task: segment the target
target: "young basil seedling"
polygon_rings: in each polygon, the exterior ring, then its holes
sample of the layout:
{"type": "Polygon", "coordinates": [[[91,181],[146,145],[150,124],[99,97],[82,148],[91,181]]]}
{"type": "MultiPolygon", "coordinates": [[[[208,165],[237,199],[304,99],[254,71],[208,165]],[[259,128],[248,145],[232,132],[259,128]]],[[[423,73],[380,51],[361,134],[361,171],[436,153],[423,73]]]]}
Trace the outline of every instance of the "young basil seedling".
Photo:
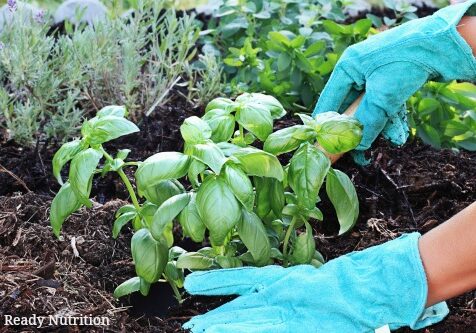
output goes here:
{"type": "Polygon", "coordinates": [[[123,227],[131,221],[135,232],[131,241],[131,249],[137,276],[118,286],[115,292],[116,298],[139,290],[145,296],[151,285],[162,278],[170,283],[179,302],[182,298],[179,290],[183,285],[184,269],[193,270],[239,267],[245,265],[263,266],[274,263],[322,265],[323,259],[316,248],[311,225],[312,220],[323,221],[323,215],[316,205],[319,201],[319,192],[325,181],[327,193],[336,210],[340,225],[340,234],[348,231],[355,223],[358,213],[358,203],[356,193],[350,180],[344,173],[331,168],[329,159],[315,144],[317,143],[331,153],[341,153],[355,148],[361,139],[361,125],[351,118],[334,113],[326,113],[314,118],[300,114],[303,124],[272,132],[274,120],[287,114],[281,104],[273,97],[261,94],[244,94],[233,100],[219,97],[208,104],[204,117],[188,117],[180,128],[185,144],[183,152],[160,152],[141,162],[125,162],[129,151],[121,149],[114,158],[103,149],[102,143],[138,130],[136,126],[124,118],[125,109],[120,107],[105,108],[83,125],[83,138],[64,145],[56,154],[54,160],[55,177],[61,182],[60,170],[71,160],[69,178],[52,202],[51,223],[57,236],[66,217],[83,206],[91,206],[90,196],[92,179],[95,174],[118,173],[129,192],[132,203],[122,207],[117,211],[113,229],[113,237],[117,237],[123,227]],[[188,252],[174,245],[174,226],[178,223],[181,227],[183,235],[207,246],[195,252],[188,252]],[[133,166],[137,168],[134,175],[137,193],[122,169],[133,166]],[[277,155],[294,152],[288,164],[283,167],[277,155]],[[251,145],[257,140],[263,142],[263,150],[251,145]]]}

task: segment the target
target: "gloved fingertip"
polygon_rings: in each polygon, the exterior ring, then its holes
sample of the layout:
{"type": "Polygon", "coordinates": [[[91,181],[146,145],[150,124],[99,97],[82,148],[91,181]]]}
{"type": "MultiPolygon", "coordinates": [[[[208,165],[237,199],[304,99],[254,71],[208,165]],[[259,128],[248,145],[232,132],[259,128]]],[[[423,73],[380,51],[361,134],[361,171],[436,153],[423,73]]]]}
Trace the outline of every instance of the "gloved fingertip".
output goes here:
{"type": "Polygon", "coordinates": [[[367,159],[365,156],[365,151],[359,150],[355,150],[350,153],[355,163],[361,166],[366,166],[370,164],[372,160],[371,158],[367,159]]]}

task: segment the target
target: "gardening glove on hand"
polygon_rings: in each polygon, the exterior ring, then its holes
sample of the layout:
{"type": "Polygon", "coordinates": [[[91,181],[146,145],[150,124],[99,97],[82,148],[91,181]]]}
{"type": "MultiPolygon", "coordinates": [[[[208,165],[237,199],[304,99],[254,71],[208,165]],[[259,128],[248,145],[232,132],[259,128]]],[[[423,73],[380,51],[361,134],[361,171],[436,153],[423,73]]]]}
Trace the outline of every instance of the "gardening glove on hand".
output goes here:
{"type": "Polygon", "coordinates": [[[360,333],[371,332],[388,324],[391,329],[408,326],[414,329],[419,329],[442,320],[448,314],[448,308],[444,302],[425,309],[428,287],[423,265],[419,255],[418,242],[420,234],[412,233],[378,246],[372,247],[360,252],[354,252],[331,261],[318,268],[308,265],[303,265],[286,268],[275,266],[269,266],[262,268],[238,268],[192,273],[185,279],[185,288],[191,295],[241,295],[234,300],[203,315],[197,316],[184,324],[184,328],[189,329],[193,332],[221,333],[225,332],[242,333],[302,333],[322,332],[331,333],[360,333]]]}
{"type": "Polygon", "coordinates": [[[431,16],[411,21],[400,26],[370,37],[365,41],[349,47],[342,55],[320,97],[314,111],[313,116],[323,112],[332,111],[343,112],[365,89],[365,95],[354,116],[364,125],[363,139],[356,150],[361,151],[368,149],[381,131],[385,138],[397,145],[403,145],[408,137],[405,102],[429,80],[448,81],[457,79],[464,80],[476,80],[476,61],[472,53],[472,49],[456,30],[457,24],[472,5],[476,4],[476,0],[467,1],[469,2],[443,8],[431,16]]]}

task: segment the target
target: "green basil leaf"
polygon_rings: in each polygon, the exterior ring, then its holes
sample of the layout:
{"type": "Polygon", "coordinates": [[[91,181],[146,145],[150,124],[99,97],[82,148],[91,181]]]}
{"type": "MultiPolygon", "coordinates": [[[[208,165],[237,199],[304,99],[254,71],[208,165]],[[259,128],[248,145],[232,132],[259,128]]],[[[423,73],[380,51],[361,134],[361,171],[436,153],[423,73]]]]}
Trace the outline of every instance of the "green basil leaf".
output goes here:
{"type": "Polygon", "coordinates": [[[356,223],[359,213],[359,204],[357,194],[354,186],[352,182],[346,174],[338,170],[331,168],[327,176],[326,183],[326,192],[336,211],[340,226],[339,235],[340,235],[350,230],[356,223]]]}
{"type": "Polygon", "coordinates": [[[232,156],[236,159],[246,173],[253,176],[275,178],[282,182],[284,176],[284,172],[282,167],[277,157],[271,154],[251,147],[240,149],[234,152],[232,156]]]}
{"type": "Polygon", "coordinates": [[[180,127],[180,131],[185,142],[193,144],[200,143],[204,142],[210,138],[212,134],[212,130],[207,122],[195,116],[193,116],[186,119],[180,127]]]}
{"type": "Polygon", "coordinates": [[[85,138],[88,143],[93,146],[101,144],[112,140],[122,136],[137,132],[140,130],[136,125],[125,118],[111,115],[107,115],[97,119],[93,123],[92,121],[90,132],[85,138]]]}
{"type": "Polygon", "coordinates": [[[137,216],[137,212],[126,212],[118,217],[115,221],[113,225],[113,229],[112,231],[114,240],[115,239],[116,239],[124,225],[125,225],[132,220],[137,216]]]}
{"type": "Polygon", "coordinates": [[[238,223],[241,218],[241,210],[238,202],[228,185],[222,179],[210,175],[202,184],[198,191],[196,201],[200,217],[210,232],[210,238],[215,246],[223,245],[228,234],[234,226],[238,223]]]}
{"type": "Polygon", "coordinates": [[[139,277],[134,277],[130,279],[117,286],[115,290],[113,295],[116,299],[133,293],[139,291],[145,296],[147,295],[150,287],[150,284],[144,280],[139,277]]]}
{"type": "Polygon", "coordinates": [[[112,106],[107,106],[103,108],[99,111],[97,113],[97,117],[100,118],[107,116],[125,117],[127,114],[127,110],[125,106],[110,105],[112,106]]]}
{"type": "Polygon", "coordinates": [[[260,177],[254,177],[253,179],[255,187],[256,195],[256,212],[259,217],[265,219],[269,214],[272,211],[270,198],[271,196],[271,188],[269,180],[272,178],[260,177]]]}
{"type": "Polygon", "coordinates": [[[146,159],[138,168],[135,175],[138,189],[140,194],[142,195],[142,190],[150,186],[153,186],[164,180],[177,179],[186,176],[191,159],[189,156],[188,156],[178,152],[160,152],[146,159]]]}
{"type": "Polygon", "coordinates": [[[207,106],[206,105],[205,113],[215,109],[222,109],[231,112],[237,105],[236,103],[231,100],[227,98],[219,97],[220,98],[216,98],[209,102],[207,106]]]}
{"type": "Polygon", "coordinates": [[[185,189],[179,181],[173,179],[171,180],[166,180],[162,181],[155,185],[146,187],[143,191],[143,194],[147,200],[153,203],[158,206],[162,205],[163,202],[172,197],[181,193],[185,193],[185,189]]]}
{"type": "Polygon", "coordinates": [[[65,164],[71,160],[76,155],[83,150],[82,142],[79,140],[73,140],[75,141],[68,142],[62,145],[61,147],[55,154],[52,161],[53,167],[53,174],[56,179],[60,185],[63,185],[63,181],[61,177],[61,171],[65,164]]]}
{"type": "Polygon", "coordinates": [[[315,242],[312,233],[312,229],[309,223],[305,220],[306,231],[298,236],[293,243],[293,251],[291,257],[292,262],[295,264],[309,264],[311,261],[315,253],[315,242]]]}
{"type": "Polygon", "coordinates": [[[61,188],[53,200],[51,205],[50,212],[50,222],[54,233],[58,238],[63,224],[66,218],[70,216],[73,212],[77,211],[82,205],[72,189],[70,183],[66,182],[61,188]]]}
{"type": "Polygon", "coordinates": [[[234,257],[222,256],[220,255],[215,258],[215,259],[218,264],[221,268],[233,268],[242,267],[243,265],[242,261],[238,258],[234,257]]]}
{"type": "Polygon", "coordinates": [[[131,204],[126,204],[118,209],[115,215],[116,218],[125,213],[134,212],[136,212],[136,208],[131,204]]]}
{"type": "Polygon", "coordinates": [[[362,136],[362,125],[354,118],[334,112],[327,112],[325,113],[319,114],[314,118],[317,124],[316,129],[318,143],[328,152],[334,154],[347,152],[357,147],[361,140],[362,136]]]}
{"type": "Polygon", "coordinates": [[[303,141],[310,140],[316,136],[315,130],[311,127],[303,125],[297,125],[290,127],[279,130],[269,135],[264,144],[264,151],[268,152],[274,155],[279,155],[288,152],[292,151],[298,148],[303,141]]]}
{"type": "Polygon", "coordinates": [[[121,149],[117,152],[116,157],[116,159],[125,160],[128,156],[131,151],[130,149],[121,149]]]}
{"type": "Polygon", "coordinates": [[[315,128],[317,125],[316,121],[311,116],[304,114],[297,114],[300,118],[304,125],[309,126],[315,128]]]}
{"type": "Polygon", "coordinates": [[[190,164],[188,172],[188,178],[191,183],[194,187],[198,187],[199,185],[198,175],[205,171],[208,168],[205,164],[194,158],[193,158],[190,164]]]}
{"type": "Polygon", "coordinates": [[[91,183],[93,175],[103,155],[102,153],[89,147],[88,149],[84,150],[79,153],[72,159],[69,174],[69,180],[71,184],[71,187],[79,201],[89,208],[93,206],[89,198],[91,187],[91,183]]]}
{"type": "Polygon", "coordinates": [[[232,156],[235,152],[241,149],[242,147],[239,146],[231,143],[225,142],[219,142],[221,143],[217,143],[217,145],[222,151],[225,156],[228,157],[232,156]]]}
{"type": "Polygon", "coordinates": [[[236,102],[239,102],[244,104],[248,104],[251,106],[258,104],[262,106],[269,111],[273,119],[279,119],[286,115],[286,111],[280,102],[276,98],[272,96],[259,93],[246,93],[241,95],[236,98],[236,102]]]}
{"type": "Polygon", "coordinates": [[[182,210],[179,216],[179,221],[182,227],[184,235],[190,237],[194,242],[201,243],[204,239],[206,227],[201,218],[199,214],[196,202],[196,195],[194,192],[191,196],[189,204],[182,210]]]}
{"type": "Polygon", "coordinates": [[[192,156],[194,157],[203,163],[207,165],[217,174],[219,174],[222,167],[226,160],[225,156],[221,150],[214,142],[209,142],[204,144],[196,144],[191,147],[192,156]]]}
{"type": "Polygon", "coordinates": [[[151,226],[153,217],[158,209],[160,207],[150,202],[145,202],[143,206],[141,208],[139,212],[140,217],[144,220],[143,221],[148,228],[151,226]]]}
{"type": "Polygon", "coordinates": [[[237,111],[236,116],[236,121],[241,125],[247,130],[253,134],[262,141],[265,141],[268,136],[272,133],[273,127],[273,119],[270,112],[268,108],[265,107],[260,104],[245,104],[237,111]]]}
{"type": "Polygon", "coordinates": [[[319,191],[330,167],[330,160],[318,148],[313,145],[308,143],[304,143],[291,159],[288,174],[288,180],[291,187],[296,195],[300,204],[301,205],[308,209],[312,209],[315,205],[317,201],[319,191]]]}
{"type": "Polygon", "coordinates": [[[216,143],[229,141],[233,135],[235,127],[235,117],[225,110],[221,109],[215,109],[206,113],[202,118],[203,120],[207,122],[210,127],[212,131],[211,140],[216,143]]]}
{"type": "Polygon", "coordinates": [[[148,229],[144,228],[136,232],[131,239],[131,250],[133,259],[135,266],[136,274],[147,282],[152,283],[157,282],[164,270],[165,266],[168,261],[168,249],[166,245],[161,242],[156,241],[152,236],[148,229]]]}
{"type": "Polygon", "coordinates": [[[267,182],[269,183],[270,191],[270,195],[269,199],[271,204],[271,208],[275,215],[279,217],[282,213],[283,207],[284,209],[285,203],[284,190],[283,183],[273,178],[267,178],[267,182]]]}
{"type": "Polygon", "coordinates": [[[182,270],[177,268],[175,262],[171,261],[167,263],[165,270],[165,274],[167,278],[168,281],[171,282],[175,283],[178,288],[179,288],[183,287],[183,283],[184,277],[183,272],[182,270]]]}
{"type": "Polygon", "coordinates": [[[159,240],[168,224],[172,222],[189,203],[192,194],[186,193],[182,193],[172,197],[168,199],[159,206],[153,217],[152,222],[150,229],[151,234],[155,239],[159,240]]]}
{"type": "Polygon", "coordinates": [[[237,232],[241,239],[253,256],[254,261],[257,266],[263,266],[268,264],[271,254],[271,247],[266,230],[262,222],[258,216],[252,212],[242,210],[242,218],[237,226],[237,232]]]}
{"type": "Polygon", "coordinates": [[[225,165],[223,171],[223,177],[225,181],[235,196],[248,211],[252,211],[254,204],[254,193],[252,184],[249,178],[243,170],[239,166],[229,163],[225,165]]]}
{"type": "Polygon", "coordinates": [[[181,255],[177,260],[176,264],[177,268],[183,269],[196,270],[207,270],[214,267],[214,259],[197,252],[189,252],[181,255]]]}

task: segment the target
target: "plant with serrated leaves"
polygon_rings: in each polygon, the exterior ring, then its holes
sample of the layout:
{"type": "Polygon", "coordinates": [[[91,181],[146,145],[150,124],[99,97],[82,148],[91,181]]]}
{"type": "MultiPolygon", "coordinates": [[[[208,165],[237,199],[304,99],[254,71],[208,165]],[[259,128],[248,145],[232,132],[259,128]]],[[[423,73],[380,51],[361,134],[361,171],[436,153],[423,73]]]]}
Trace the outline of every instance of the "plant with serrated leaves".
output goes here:
{"type": "Polygon", "coordinates": [[[204,117],[188,117],[180,128],[185,144],[183,152],[160,152],[141,162],[124,162],[126,154],[122,150],[114,158],[104,151],[102,144],[108,140],[137,130],[131,123],[117,115],[119,108],[109,107],[83,125],[83,138],[63,146],[56,154],[54,160],[55,174],[60,181],[59,172],[66,162],[71,159],[70,176],[52,203],[51,222],[57,235],[66,217],[82,205],[91,206],[89,197],[93,174],[114,171],[119,173],[131,196],[132,203],[121,207],[116,214],[113,230],[114,238],[127,223],[131,221],[135,232],[130,243],[137,276],[121,284],[115,291],[116,298],[138,290],[146,295],[151,284],[163,277],[171,284],[179,301],[181,296],[178,290],[183,284],[184,269],[193,270],[238,267],[245,265],[262,266],[278,262],[284,265],[309,264],[320,266],[324,260],[316,249],[310,220],[323,220],[322,212],[315,206],[319,201],[319,192],[325,181],[327,193],[336,210],[341,233],[348,231],[355,223],[358,213],[357,195],[350,179],[342,172],[332,169],[324,150],[330,153],[343,153],[356,147],[361,140],[361,126],[355,119],[332,112],[322,114],[313,119],[301,114],[302,124],[273,132],[273,121],[284,116],[286,112],[276,98],[261,94],[244,94],[235,99],[217,98],[208,103],[204,117]],[[180,225],[183,235],[207,246],[195,252],[188,252],[174,245],[174,224],[180,225]],[[122,169],[128,166],[137,166],[135,177],[137,195],[122,169]],[[283,167],[277,156],[294,151],[289,163],[283,167]],[[120,119],[120,126],[105,128],[105,124],[112,124],[110,117],[120,119]],[[259,141],[263,143],[263,150],[252,145],[259,141]],[[107,162],[99,169],[99,161],[104,157],[107,162]]]}

